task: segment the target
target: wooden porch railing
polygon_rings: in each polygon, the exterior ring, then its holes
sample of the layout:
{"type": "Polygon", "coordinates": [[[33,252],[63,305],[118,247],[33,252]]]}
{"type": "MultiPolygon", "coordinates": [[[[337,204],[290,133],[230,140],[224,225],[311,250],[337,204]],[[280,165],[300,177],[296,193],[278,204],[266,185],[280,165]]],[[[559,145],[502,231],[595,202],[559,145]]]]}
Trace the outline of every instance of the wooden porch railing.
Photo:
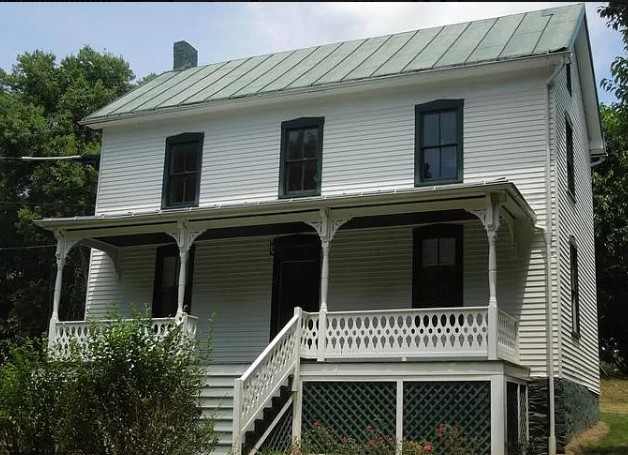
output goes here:
{"type": "MultiPolygon", "coordinates": [[[[65,321],[63,322],[57,322],[51,327],[52,331],[49,335],[49,351],[62,357],[67,356],[72,345],[76,343],[80,347],[88,341],[91,336],[92,323],[89,321],[65,321]]],[[[183,324],[183,330],[191,336],[196,336],[198,318],[190,315],[184,314],[180,321],[173,317],[169,318],[152,318],[150,328],[146,328],[157,338],[164,337],[170,330],[178,324],[183,324]]],[[[104,325],[113,324],[121,321],[117,320],[97,320],[98,324],[104,325]]],[[[121,322],[126,321],[122,318],[121,322]]]]}
{"type": "Polygon", "coordinates": [[[498,358],[516,363],[518,359],[518,322],[516,318],[501,310],[491,312],[488,307],[459,307],[449,308],[308,313],[295,308],[295,315],[240,379],[236,379],[234,392],[233,455],[240,455],[245,434],[282,385],[286,384],[290,375],[294,375],[293,386],[298,382],[300,359],[354,360],[358,359],[423,360],[458,359],[489,360],[492,352],[496,352],[498,358]],[[490,340],[491,327],[493,333],[497,333],[496,339],[490,340]],[[326,328],[324,335],[318,331],[321,325],[326,328]],[[496,320],[491,320],[490,314],[497,314],[496,320]],[[321,318],[326,318],[326,324],[320,324],[321,318]],[[326,341],[320,344],[322,335],[326,341]]]}

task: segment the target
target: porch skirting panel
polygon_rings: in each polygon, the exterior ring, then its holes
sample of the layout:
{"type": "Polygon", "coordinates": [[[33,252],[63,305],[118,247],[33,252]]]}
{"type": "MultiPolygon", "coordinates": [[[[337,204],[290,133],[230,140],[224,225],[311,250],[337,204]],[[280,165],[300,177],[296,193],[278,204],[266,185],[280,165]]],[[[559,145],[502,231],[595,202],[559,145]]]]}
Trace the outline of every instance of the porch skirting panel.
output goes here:
{"type": "Polygon", "coordinates": [[[491,451],[491,381],[446,381],[430,382],[404,381],[401,388],[394,382],[305,382],[303,389],[302,435],[304,440],[323,449],[324,441],[317,440],[324,434],[338,441],[348,438],[367,444],[373,437],[386,436],[394,438],[398,436],[397,427],[401,422],[402,438],[406,440],[427,440],[433,444],[438,453],[447,453],[447,440],[458,439],[453,443],[467,445],[478,455],[489,455],[491,451]],[[401,403],[401,409],[396,408],[401,403]]]}

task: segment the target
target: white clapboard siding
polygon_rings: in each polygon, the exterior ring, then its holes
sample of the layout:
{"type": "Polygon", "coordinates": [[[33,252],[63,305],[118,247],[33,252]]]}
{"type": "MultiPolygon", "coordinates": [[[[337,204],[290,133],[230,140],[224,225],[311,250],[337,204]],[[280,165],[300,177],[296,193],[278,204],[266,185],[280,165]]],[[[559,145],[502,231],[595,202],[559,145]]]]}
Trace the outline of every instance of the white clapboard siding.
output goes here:
{"type": "Polygon", "coordinates": [[[348,96],[271,106],[264,110],[205,115],[183,120],[126,127],[105,127],[97,206],[97,213],[121,213],[159,209],[161,204],[165,143],[166,137],[184,132],[204,132],[204,138],[199,206],[247,201],[277,199],[278,190],[281,122],[300,117],[321,116],[325,118],[323,145],[322,194],[329,194],[399,188],[412,188],[414,184],[415,105],[441,98],[464,98],[464,181],[469,183],[506,176],[518,185],[534,209],[542,216],[544,205],[543,173],[545,142],[543,77],[531,76],[525,79],[477,82],[466,80],[444,86],[414,87],[393,92],[348,96]]]}
{"type": "Polygon", "coordinates": [[[566,74],[563,70],[556,79],[552,114],[556,128],[552,138],[553,146],[556,151],[557,179],[559,261],[558,265],[559,279],[561,359],[560,370],[561,376],[587,386],[592,391],[599,392],[599,382],[597,316],[594,237],[593,232],[593,211],[588,134],[585,119],[577,63],[574,58],[571,65],[572,73],[572,95],[568,92],[566,84],[566,74]],[[579,339],[572,336],[571,280],[570,265],[570,239],[571,235],[575,240],[577,247],[580,317],[581,335],[579,339]],[[574,167],[575,201],[567,194],[566,133],[565,119],[567,114],[571,121],[574,141],[574,167]]]}
{"type": "Polygon", "coordinates": [[[147,305],[149,309],[152,299],[156,251],[154,247],[131,247],[125,249],[121,263],[121,277],[117,276],[112,260],[103,252],[92,249],[90,268],[87,291],[86,317],[106,317],[113,314],[128,316],[132,314],[133,310],[144,311],[147,305]]]}

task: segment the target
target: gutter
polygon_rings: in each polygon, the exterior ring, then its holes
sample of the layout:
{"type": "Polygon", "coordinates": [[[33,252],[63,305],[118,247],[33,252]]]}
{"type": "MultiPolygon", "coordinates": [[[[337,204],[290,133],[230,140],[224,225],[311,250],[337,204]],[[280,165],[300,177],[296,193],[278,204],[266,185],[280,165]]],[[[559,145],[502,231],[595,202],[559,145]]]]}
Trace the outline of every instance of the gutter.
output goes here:
{"type": "Polygon", "coordinates": [[[546,142],[546,159],[545,168],[546,190],[546,215],[545,226],[539,228],[543,233],[545,244],[546,272],[546,308],[547,368],[549,399],[549,422],[548,455],[556,455],[556,435],[554,378],[553,312],[552,256],[551,258],[552,244],[553,216],[556,211],[552,201],[551,193],[552,189],[551,174],[550,116],[549,117],[551,88],[554,84],[554,78],[565,68],[567,58],[563,57],[562,61],[556,68],[545,84],[546,93],[545,100],[546,142]]]}

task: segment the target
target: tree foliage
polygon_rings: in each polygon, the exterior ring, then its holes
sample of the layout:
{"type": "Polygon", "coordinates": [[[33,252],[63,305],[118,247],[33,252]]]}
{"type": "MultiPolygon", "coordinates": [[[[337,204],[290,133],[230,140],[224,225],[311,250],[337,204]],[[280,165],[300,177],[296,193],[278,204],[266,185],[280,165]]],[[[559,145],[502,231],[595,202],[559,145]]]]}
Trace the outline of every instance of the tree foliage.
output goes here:
{"type": "MultiPolygon", "coordinates": [[[[65,217],[93,214],[98,170],[72,161],[25,162],[18,159],[22,156],[41,157],[98,154],[100,147],[100,133],[77,124],[80,119],[128,91],[134,76],[128,65],[122,58],[99,53],[85,45],[77,54],[63,58],[58,64],[54,54],[38,51],[20,55],[10,72],[0,70],[0,342],[40,334],[46,330],[55,270],[54,261],[54,240],[52,235],[35,227],[31,221],[44,217],[65,217]]],[[[61,317],[81,318],[89,250],[81,247],[73,250],[66,264],[61,317]]]]}
{"type": "Polygon", "coordinates": [[[118,320],[112,324],[94,323],[91,327],[91,336],[85,345],[75,345],[69,355],[47,358],[42,350],[31,344],[13,348],[9,360],[0,366],[0,455],[47,455],[62,454],[85,455],[192,455],[212,452],[217,440],[212,419],[202,419],[198,398],[203,385],[206,352],[179,325],[156,337],[149,317],[139,316],[130,321],[118,320]]]}
{"type": "Polygon", "coordinates": [[[628,315],[628,289],[626,285],[628,278],[628,57],[628,4],[611,2],[599,9],[600,16],[608,20],[608,26],[622,34],[624,45],[624,54],[616,57],[611,66],[611,79],[603,80],[602,87],[616,96],[617,102],[609,106],[600,106],[605,137],[607,156],[605,161],[594,169],[592,180],[593,184],[596,258],[596,275],[597,281],[601,358],[628,374],[628,332],[625,326],[628,315]]]}

